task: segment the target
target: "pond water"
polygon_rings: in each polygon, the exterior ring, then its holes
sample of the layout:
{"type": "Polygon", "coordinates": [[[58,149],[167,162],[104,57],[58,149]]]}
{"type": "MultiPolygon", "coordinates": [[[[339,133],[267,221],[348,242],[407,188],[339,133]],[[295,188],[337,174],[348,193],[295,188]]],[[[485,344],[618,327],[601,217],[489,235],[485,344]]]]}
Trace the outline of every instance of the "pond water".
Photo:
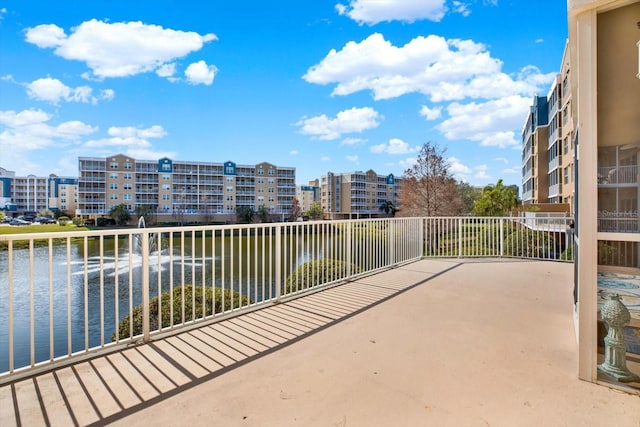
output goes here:
{"type": "MultiPolygon", "coordinates": [[[[121,237],[109,240],[91,239],[85,245],[81,242],[55,246],[50,254],[47,247],[35,248],[33,260],[29,258],[29,250],[13,250],[12,308],[14,340],[14,367],[28,366],[33,352],[36,363],[56,357],[109,343],[118,324],[131,310],[142,302],[142,257],[136,247],[135,238],[131,243],[133,251],[129,253],[129,239],[121,237]],[[54,334],[49,334],[52,323],[54,334]]],[[[157,236],[149,258],[150,298],[183,283],[237,290],[255,302],[275,295],[275,236],[228,236],[221,238],[184,236],[171,240],[166,236],[157,236]]],[[[0,252],[0,373],[9,369],[9,269],[7,252],[0,252]]],[[[329,255],[334,250],[330,238],[323,240],[323,246],[313,245],[295,238],[288,238],[282,268],[284,276],[305,261],[329,255]]]]}

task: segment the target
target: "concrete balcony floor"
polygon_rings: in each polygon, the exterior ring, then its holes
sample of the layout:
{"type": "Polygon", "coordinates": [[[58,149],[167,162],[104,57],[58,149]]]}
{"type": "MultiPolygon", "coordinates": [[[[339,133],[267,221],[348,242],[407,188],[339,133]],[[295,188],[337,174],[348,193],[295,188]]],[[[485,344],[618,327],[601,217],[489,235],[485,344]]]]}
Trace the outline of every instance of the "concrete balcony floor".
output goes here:
{"type": "Polygon", "coordinates": [[[17,425],[238,426],[640,426],[640,397],[577,379],[577,352],[573,316],[573,265],[540,261],[447,259],[420,261],[259,311],[36,376],[0,387],[0,426],[17,425]]]}

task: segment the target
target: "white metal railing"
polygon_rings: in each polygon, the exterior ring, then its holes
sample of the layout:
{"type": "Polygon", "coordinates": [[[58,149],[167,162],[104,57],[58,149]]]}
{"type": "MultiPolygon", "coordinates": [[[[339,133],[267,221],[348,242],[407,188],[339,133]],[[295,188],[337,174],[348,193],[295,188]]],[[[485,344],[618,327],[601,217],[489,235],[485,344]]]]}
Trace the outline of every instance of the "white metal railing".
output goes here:
{"type": "Polygon", "coordinates": [[[598,180],[598,184],[603,185],[633,184],[637,185],[639,181],[638,176],[638,165],[627,165],[625,166],[599,166],[597,176],[598,180]]]}
{"type": "Polygon", "coordinates": [[[521,257],[546,260],[559,259],[564,250],[566,260],[572,260],[566,223],[559,221],[552,226],[529,223],[526,218],[441,217],[437,218],[397,218],[242,225],[159,228],[135,228],[0,236],[0,383],[80,360],[247,312],[351,279],[425,257],[521,257]]]}

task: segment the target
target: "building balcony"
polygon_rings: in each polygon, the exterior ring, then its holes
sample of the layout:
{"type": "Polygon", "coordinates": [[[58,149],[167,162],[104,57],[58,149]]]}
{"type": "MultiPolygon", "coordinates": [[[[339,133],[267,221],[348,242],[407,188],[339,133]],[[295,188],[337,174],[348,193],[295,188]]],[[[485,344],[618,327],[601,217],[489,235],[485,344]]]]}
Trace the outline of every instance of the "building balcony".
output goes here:
{"type": "Polygon", "coordinates": [[[599,186],[637,186],[639,182],[638,175],[638,165],[632,165],[630,166],[608,166],[598,167],[598,173],[597,177],[599,186]]]}
{"type": "Polygon", "coordinates": [[[573,319],[571,265],[545,262],[476,262],[460,259],[422,260],[318,293],[157,341],[152,345],[139,345],[69,367],[60,368],[0,387],[2,425],[97,424],[147,425],[151,418],[156,425],[201,425],[203,418],[224,425],[332,425],[345,419],[354,425],[473,425],[477,419],[492,425],[556,425],[559,419],[566,425],[596,425],[637,426],[637,397],[576,379],[575,370],[577,360],[573,319]],[[204,405],[201,396],[217,396],[204,405]],[[507,277],[519,277],[517,286],[507,277]]]}
{"type": "MultiPolygon", "coordinates": [[[[149,425],[196,425],[213,420],[221,425],[331,425],[349,418],[349,425],[474,425],[477,420],[493,425],[590,425],[636,426],[638,397],[578,380],[573,296],[573,263],[559,261],[550,246],[528,259],[510,255],[499,236],[511,229],[520,245],[539,241],[539,230],[521,226],[522,219],[465,217],[293,223],[221,227],[188,227],[103,230],[98,232],[62,232],[45,238],[62,240],[61,251],[12,248],[15,240],[38,239],[38,235],[0,236],[12,255],[0,261],[17,263],[7,270],[15,291],[7,297],[12,311],[0,313],[10,319],[9,354],[0,352],[0,420],[3,425],[149,425]],[[218,292],[238,291],[235,301],[183,323],[179,315],[165,325],[162,316],[148,311],[140,332],[114,331],[113,309],[120,318],[127,317],[129,294],[140,288],[141,301],[151,301],[159,284],[179,291],[182,282],[209,290],[214,276],[218,292]],[[281,286],[302,260],[321,260],[327,251],[359,264],[363,271],[333,270],[315,283],[305,273],[281,286]],[[87,344],[68,335],[63,313],[71,313],[70,334],[89,332],[87,344]],[[29,335],[47,330],[56,337],[31,340],[29,335]],[[231,262],[230,274],[211,275],[226,262],[231,262]],[[20,291],[20,285],[46,294],[40,298],[20,291]],[[65,259],[71,269],[49,267],[65,259]],[[81,289],[91,289],[88,305],[81,289]],[[38,322],[54,318],[49,327],[38,322]],[[68,245],[80,245],[68,255],[68,245]],[[201,396],[216,396],[204,404],[201,396]],[[55,288],[55,299],[45,296],[55,288]],[[218,256],[231,247],[230,256],[218,256]]],[[[566,223],[552,232],[565,233],[566,223]]],[[[640,365],[632,360],[629,367],[638,370],[640,365]]]]}

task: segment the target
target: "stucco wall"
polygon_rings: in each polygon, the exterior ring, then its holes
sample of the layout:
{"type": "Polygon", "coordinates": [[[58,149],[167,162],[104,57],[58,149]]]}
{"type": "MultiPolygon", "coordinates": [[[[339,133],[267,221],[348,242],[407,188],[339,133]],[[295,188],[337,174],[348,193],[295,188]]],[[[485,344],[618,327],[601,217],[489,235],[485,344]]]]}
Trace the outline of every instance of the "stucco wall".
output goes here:
{"type": "Polygon", "coordinates": [[[640,144],[640,80],[635,76],[638,72],[638,50],[637,43],[640,38],[640,30],[637,24],[640,20],[640,2],[631,5],[599,14],[597,19],[598,25],[597,67],[598,79],[597,91],[598,123],[598,146],[606,146],[628,144],[640,144]]]}

